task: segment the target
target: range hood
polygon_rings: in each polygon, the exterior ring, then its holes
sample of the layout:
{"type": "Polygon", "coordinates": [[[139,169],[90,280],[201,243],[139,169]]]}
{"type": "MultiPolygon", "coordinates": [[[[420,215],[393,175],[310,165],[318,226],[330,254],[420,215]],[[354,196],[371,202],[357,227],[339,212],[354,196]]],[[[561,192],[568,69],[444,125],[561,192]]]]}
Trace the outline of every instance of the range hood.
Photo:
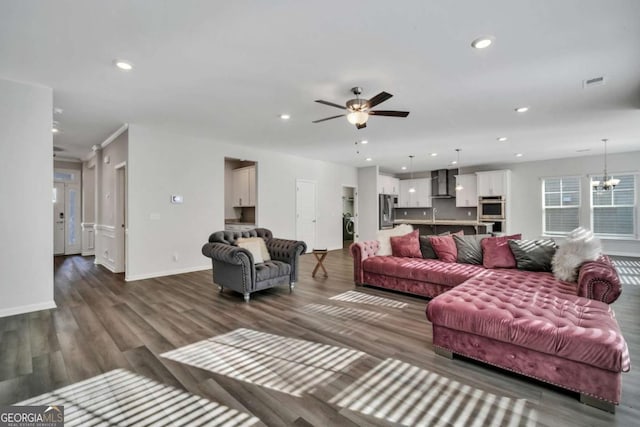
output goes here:
{"type": "Polygon", "coordinates": [[[457,170],[439,169],[441,170],[431,171],[432,189],[432,198],[455,198],[455,174],[457,174],[457,170]]]}

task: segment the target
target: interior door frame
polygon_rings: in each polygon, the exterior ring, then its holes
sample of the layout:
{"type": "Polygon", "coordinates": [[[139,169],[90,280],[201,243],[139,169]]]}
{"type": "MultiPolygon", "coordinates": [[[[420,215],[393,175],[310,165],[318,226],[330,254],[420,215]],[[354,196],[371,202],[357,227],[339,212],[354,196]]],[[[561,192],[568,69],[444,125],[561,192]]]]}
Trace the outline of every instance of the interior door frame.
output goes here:
{"type": "MultiPolygon", "coordinates": [[[[302,182],[312,184],[314,185],[314,227],[314,242],[312,246],[318,246],[318,221],[317,223],[318,215],[318,195],[317,190],[318,188],[316,180],[302,179],[296,179],[295,186],[295,209],[296,231],[296,239],[300,238],[299,237],[298,218],[298,200],[299,186],[298,184],[302,182]]],[[[307,247],[307,253],[310,253],[315,248],[311,247],[307,247]]]]}
{"type": "Polygon", "coordinates": [[[127,228],[128,224],[127,191],[127,162],[124,161],[114,166],[115,176],[115,198],[114,202],[115,214],[114,222],[115,232],[115,239],[114,246],[117,255],[114,258],[114,272],[119,273],[126,272],[127,260],[127,240],[128,232],[127,228]]]}

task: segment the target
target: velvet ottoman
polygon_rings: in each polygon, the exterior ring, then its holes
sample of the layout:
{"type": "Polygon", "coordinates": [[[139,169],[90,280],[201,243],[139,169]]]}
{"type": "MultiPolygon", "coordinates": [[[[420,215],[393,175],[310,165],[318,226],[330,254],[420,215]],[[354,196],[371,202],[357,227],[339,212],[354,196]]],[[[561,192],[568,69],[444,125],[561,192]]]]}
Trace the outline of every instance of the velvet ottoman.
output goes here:
{"type": "Polygon", "coordinates": [[[476,276],[430,301],[427,306],[427,316],[433,325],[433,343],[439,353],[450,355],[454,353],[475,359],[581,393],[581,401],[610,411],[619,403],[621,391],[621,372],[631,369],[628,349],[609,304],[576,295],[576,284],[556,280],[552,274],[517,270],[493,270],[488,273],[476,276]]]}

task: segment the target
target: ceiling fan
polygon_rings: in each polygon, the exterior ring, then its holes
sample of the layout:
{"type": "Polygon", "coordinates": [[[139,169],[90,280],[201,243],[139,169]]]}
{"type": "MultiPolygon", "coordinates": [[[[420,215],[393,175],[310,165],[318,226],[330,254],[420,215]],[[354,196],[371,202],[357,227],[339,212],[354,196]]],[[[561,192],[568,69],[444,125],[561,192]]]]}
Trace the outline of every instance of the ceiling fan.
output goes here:
{"type": "Polygon", "coordinates": [[[347,101],[345,106],[322,100],[315,100],[315,102],[346,110],[346,113],[313,121],[313,123],[317,123],[345,116],[350,123],[355,125],[358,130],[366,127],[366,123],[370,115],[400,117],[407,117],[410,112],[402,111],[378,110],[372,110],[370,109],[394,96],[383,91],[368,100],[359,98],[362,93],[362,88],[355,87],[350,90],[357,97],[347,101]]]}

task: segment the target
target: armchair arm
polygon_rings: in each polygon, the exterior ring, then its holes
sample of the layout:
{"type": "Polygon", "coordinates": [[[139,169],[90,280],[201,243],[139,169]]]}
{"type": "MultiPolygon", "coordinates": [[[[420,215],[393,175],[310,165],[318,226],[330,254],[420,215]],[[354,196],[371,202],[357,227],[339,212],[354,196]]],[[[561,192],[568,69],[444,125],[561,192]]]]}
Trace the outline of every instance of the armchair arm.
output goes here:
{"type": "Polygon", "coordinates": [[[213,274],[214,282],[219,284],[239,291],[245,293],[250,292],[254,287],[256,275],[254,260],[250,252],[246,249],[222,243],[207,243],[202,248],[203,255],[211,258],[213,265],[213,274]]]}
{"type": "Polygon", "coordinates": [[[293,283],[297,281],[299,268],[298,263],[300,255],[306,252],[307,247],[305,243],[306,242],[274,238],[272,238],[266,241],[266,245],[270,255],[273,260],[285,262],[291,265],[292,269],[291,268],[290,281],[293,283]]]}
{"type": "Polygon", "coordinates": [[[611,261],[608,257],[604,255],[596,261],[590,261],[583,264],[580,268],[578,279],[578,296],[581,296],[605,302],[610,304],[617,300],[620,295],[622,290],[619,277],[611,261]]]}
{"type": "Polygon", "coordinates": [[[354,281],[357,285],[363,283],[363,277],[364,275],[362,267],[362,262],[366,259],[375,255],[379,248],[379,242],[376,240],[370,240],[368,241],[356,242],[350,245],[350,252],[353,258],[354,266],[354,281]]]}

